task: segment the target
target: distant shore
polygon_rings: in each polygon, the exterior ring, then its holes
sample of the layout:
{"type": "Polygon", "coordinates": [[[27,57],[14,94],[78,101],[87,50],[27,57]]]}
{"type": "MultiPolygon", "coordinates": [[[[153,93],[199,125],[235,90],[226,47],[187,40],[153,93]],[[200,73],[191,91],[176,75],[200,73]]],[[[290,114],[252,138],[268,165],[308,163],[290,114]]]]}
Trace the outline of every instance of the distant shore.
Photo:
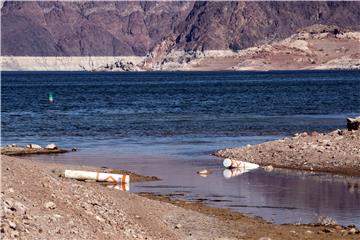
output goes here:
{"type": "Polygon", "coordinates": [[[291,65],[285,65],[263,66],[263,63],[258,64],[259,60],[254,61],[248,64],[245,64],[240,67],[232,67],[238,60],[232,57],[208,57],[201,59],[195,61],[193,65],[187,64],[180,64],[168,65],[162,68],[157,67],[151,68],[142,68],[142,62],[147,58],[135,56],[125,56],[87,57],[31,57],[27,56],[22,57],[14,56],[1,56],[1,71],[71,71],[94,72],[129,72],[176,71],[184,72],[193,71],[270,71],[293,70],[356,70],[360,69],[360,60],[356,59],[339,59],[328,64],[308,65],[303,66],[291,65]]]}
{"type": "Polygon", "coordinates": [[[320,25],[305,29],[284,39],[274,41],[264,44],[238,50],[222,49],[188,51],[172,48],[174,42],[165,40],[145,56],[1,56],[1,64],[2,70],[25,71],[104,71],[115,72],[164,71],[241,71],[254,70],[258,71],[281,70],[305,70],[360,69],[360,32],[343,31],[339,33],[336,27],[329,27],[320,25]]]}

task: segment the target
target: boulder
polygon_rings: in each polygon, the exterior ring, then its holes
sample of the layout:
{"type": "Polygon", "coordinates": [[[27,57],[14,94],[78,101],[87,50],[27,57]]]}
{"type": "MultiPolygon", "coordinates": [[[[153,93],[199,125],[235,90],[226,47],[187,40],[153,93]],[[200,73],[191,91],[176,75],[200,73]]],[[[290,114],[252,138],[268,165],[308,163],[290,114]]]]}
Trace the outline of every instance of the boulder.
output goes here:
{"type": "Polygon", "coordinates": [[[358,118],[347,118],[347,129],[350,131],[355,130],[359,130],[360,128],[360,117],[356,117],[358,118]]]}

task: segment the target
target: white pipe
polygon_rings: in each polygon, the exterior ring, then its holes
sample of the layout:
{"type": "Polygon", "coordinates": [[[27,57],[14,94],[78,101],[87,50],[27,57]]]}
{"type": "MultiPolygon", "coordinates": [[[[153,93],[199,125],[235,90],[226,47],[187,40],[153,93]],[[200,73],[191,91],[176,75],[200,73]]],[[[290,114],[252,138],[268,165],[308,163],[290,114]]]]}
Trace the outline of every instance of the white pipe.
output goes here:
{"type": "Polygon", "coordinates": [[[259,166],[259,165],[252,163],[237,160],[233,160],[231,159],[227,158],[223,160],[223,164],[225,168],[244,168],[248,170],[252,170],[260,167],[259,166]]]}
{"type": "Polygon", "coordinates": [[[93,180],[105,182],[127,183],[129,183],[130,179],[130,176],[128,175],[117,174],[105,173],[95,172],[85,171],[69,170],[65,170],[65,177],[67,178],[71,178],[81,180],[93,180]]]}

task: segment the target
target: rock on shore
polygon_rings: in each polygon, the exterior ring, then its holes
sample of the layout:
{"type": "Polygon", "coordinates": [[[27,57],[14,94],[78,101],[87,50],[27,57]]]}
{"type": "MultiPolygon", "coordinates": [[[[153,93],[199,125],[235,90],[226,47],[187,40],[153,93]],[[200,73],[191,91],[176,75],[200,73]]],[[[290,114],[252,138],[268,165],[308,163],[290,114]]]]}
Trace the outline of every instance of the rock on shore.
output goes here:
{"type": "Polygon", "coordinates": [[[257,145],[238,148],[220,150],[215,153],[216,156],[251,162],[259,164],[263,166],[271,165],[275,167],[307,170],[316,171],[323,171],[349,175],[360,176],[360,131],[337,130],[326,134],[316,132],[296,134],[294,137],[281,139],[276,141],[272,141],[257,145]]]}

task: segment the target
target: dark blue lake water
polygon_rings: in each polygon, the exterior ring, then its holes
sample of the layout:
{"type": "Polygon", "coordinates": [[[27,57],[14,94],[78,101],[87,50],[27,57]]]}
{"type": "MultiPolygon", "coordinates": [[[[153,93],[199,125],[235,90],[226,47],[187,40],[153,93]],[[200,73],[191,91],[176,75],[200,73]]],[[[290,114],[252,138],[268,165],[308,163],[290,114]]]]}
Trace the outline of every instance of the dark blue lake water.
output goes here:
{"type": "Polygon", "coordinates": [[[34,143],[43,145],[52,142],[64,148],[76,147],[81,151],[62,155],[34,157],[51,161],[123,168],[147,175],[156,175],[162,178],[161,182],[131,185],[131,190],[165,193],[187,192],[184,197],[191,200],[202,199],[210,205],[225,207],[255,215],[277,222],[311,222],[319,215],[331,216],[342,224],[354,223],[360,225],[360,192],[348,190],[347,179],[320,174],[303,174],[295,171],[268,173],[258,170],[230,179],[223,179],[221,160],[209,155],[217,149],[258,143],[304,131],[327,131],[345,127],[345,117],[360,115],[360,71],[283,71],[279,72],[218,72],[88,73],[66,72],[2,72],[1,101],[2,145],[13,143],[21,144],[34,143]],[[206,178],[199,177],[195,172],[204,168],[212,169],[215,173],[206,178]],[[53,92],[54,102],[48,103],[48,92],[53,92]]]}

